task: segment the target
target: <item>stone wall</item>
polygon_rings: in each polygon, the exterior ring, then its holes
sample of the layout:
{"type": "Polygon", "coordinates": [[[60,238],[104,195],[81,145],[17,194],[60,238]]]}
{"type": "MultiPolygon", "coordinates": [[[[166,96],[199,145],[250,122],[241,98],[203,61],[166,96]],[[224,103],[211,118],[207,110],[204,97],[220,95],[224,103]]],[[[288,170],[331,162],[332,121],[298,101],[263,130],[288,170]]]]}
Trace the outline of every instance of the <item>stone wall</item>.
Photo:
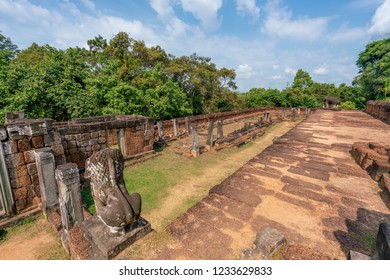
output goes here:
{"type": "Polygon", "coordinates": [[[5,125],[8,136],[7,140],[2,142],[3,148],[15,205],[15,211],[19,212],[27,208],[38,207],[41,198],[38,174],[35,158],[35,150],[47,147],[51,149],[55,157],[56,164],[61,164],[65,163],[65,157],[60,134],[52,129],[52,125],[53,121],[49,119],[38,120],[18,119],[5,125]]]}
{"type": "Polygon", "coordinates": [[[382,101],[375,101],[371,100],[366,103],[366,107],[365,112],[373,116],[374,117],[379,119],[383,121],[388,124],[390,124],[390,102],[382,101]]]}
{"type": "Polygon", "coordinates": [[[66,162],[74,162],[81,168],[85,168],[85,160],[95,152],[107,147],[121,148],[124,157],[130,157],[145,152],[153,150],[153,143],[154,139],[148,135],[155,133],[153,130],[154,119],[140,116],[116,115],[108,115],[108,116],[85,118],[73,120],[67,123],[54,123],[55,129],[61,134],[66,162]],[[122,147],[120,147],[120,141],[121,137],[123,142],[122,147]]]}
{"type": "Polygon", "coordinates": [[[141,116],[117,115],[77,119],[68,122],[56,123],[51,119],[43,119],[37,120],[25,119],[24,116],[9,114],[3,130],[6,135],[0,139],[4,152],[4,157],[11,187],[15,207],[14,212],[19,213],[28,209],[37,208],[41,202],[40,184],[35,156],[37,151],[43,148],[48,148],[55,158],[55,167],[67,163],[76,163],[79,169],[83,170],[85,166],[85,160],[95,152],[107,147],[107,146],[121,148],[124,157],[131,157],[143,153],[153,151],[154,119],[141,116]]]}

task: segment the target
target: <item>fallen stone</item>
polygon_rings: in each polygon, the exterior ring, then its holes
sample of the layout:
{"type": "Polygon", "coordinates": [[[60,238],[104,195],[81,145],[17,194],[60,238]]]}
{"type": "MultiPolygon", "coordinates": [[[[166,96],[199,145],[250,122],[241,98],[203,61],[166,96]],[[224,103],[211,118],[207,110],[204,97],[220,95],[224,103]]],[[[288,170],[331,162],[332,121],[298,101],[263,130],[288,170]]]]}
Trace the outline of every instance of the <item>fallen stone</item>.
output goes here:
{"type": "Polygon", "coordinates": [[[275,229],[271,228],[265,228],[256,234],[256,238],[254,242],[254,248],[252,252],[253,256],[257,259],[261,259],[263,260],[271,258],[274,254],[281,250],[283,247],[287,245],[287,241],[283,233],[275,229]]]}
{"type": "Polygon", "coordinates": [[[356,251],[350,250],[349,254],[348,255],[348,260],[371,260],[373,259],[369,256],[356,251]]]}
{"type": "Polygon", "coordinates": [[[383,174],[389,173],[390,171],[390,163],[386,160],[374,160],[372,164],[370,169],[370,173],[369,173],[372,179],[378,182],[383,174]]]}

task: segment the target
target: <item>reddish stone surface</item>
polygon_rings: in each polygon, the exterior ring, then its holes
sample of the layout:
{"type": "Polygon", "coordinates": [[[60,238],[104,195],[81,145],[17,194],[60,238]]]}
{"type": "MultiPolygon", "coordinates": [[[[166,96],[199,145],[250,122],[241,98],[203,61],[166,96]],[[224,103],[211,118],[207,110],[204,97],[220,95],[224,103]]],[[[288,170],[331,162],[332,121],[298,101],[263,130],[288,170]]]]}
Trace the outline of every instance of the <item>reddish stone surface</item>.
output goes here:
{"type": "Polygon", "coordinates": [[[18,148],[17,141],[15,140],[9,140],[11,141],[3,142],[2,142],[5,156],[6,155],[10,155],[18,152],[18,148]]]}
{"type": "Polygon", "coordinates": [[[31,184],[31,180],[29,175],[25,175],[27,176],[22,176],[18,178],[20,188],[21,187],[26,187],[31,184]]]}
{"type": "Polygon", "coordinates": [[[373,150],[379,154],[380,155],[387,156],[386,147],[383,145],[379,143],[375,142],[370,142],[369,144],[369,148],[373,150]]]}
{"type": "Polygon", "coordinates": [[[21,176],[23,176],[28,175],[28,171],[25,165],[24,165],[13,168],[8,169],[8,171],[10,179],[15,179],[21,176]]]}
{"type": "Polygon", "coordinates": [[[24,152],[24,156],[25,162],[26,164],[30,163],[34,163],[35,161],[35,151],[33,150],[28,151],[24,152]]]}
{"type": "Polygon", "coordinates": [[[34,149],[43,148],[44,146],[43,136],[39,135],[40,136],[35,136],[31,137],[31,145],[34,149]]]}
{"type": "Polygon", "coordinates": [[[27,187],[22,187],[20,188],[11,190],[13,191],[14,198],[17,200],[21,199],[25,199],[27,198],[28,190],[27,192],[27,187]]]}
{"type": "Polygon", "coordinates": [[[27,164],[27,168],[26,168],[28,172],[29,175],[34,175],[38,173],[37,171],[37,167],[35,163],[29,163],[31,164],[27,164]]]}
{"type": "Polygon", "coordinates": [[[24,138],[19,140],[18,141],[18,148],[20,152],[23,152],[31,149],[31,147],[30,142],[28,138],[24,138]]]}
{"type": "Polygon", "coordinates": [[[16,168],[17,167],[25,164],[24,155],[23,153],[14,153],[16,154],[9,155],[5,157],[5,159],[7,163],[8,167],[12,168],[16,168]]]}

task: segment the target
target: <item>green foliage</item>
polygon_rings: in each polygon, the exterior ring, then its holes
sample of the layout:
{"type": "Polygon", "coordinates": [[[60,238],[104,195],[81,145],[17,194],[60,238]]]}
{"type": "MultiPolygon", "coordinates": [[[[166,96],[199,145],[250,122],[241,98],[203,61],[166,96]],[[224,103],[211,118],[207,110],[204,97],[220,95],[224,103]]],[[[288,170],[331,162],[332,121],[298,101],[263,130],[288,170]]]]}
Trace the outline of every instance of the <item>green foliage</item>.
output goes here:
{"type": "Polygon", "coordinates": [[[168,119],[187,115],[236,109],[243,104],[239,102],[236,92],[230,91],[236,88],[234,70],[224,68],[218,69],[210,59],[196,55],[177,57],[168,54],[159,46],[147,47],[143,41],[134,40],[126,32],[120,32],[108,41],[99,35],[87,42],[89,49],[77,48],[69,48],[65,50],[58,50],[48,45],[40,46],[33,44],[28,48],[19,52],[9,39],[0,34],[0,118],[8,111],[24,111],[29,118],[49,117],[59,121],[64,121],[72,118],[92,116],[104,114],[138,114],[153,117],[157,119],[168,119]]]}
{"type": "Polygon", "coordinates": [[[349,110],[356,110],[356,104],[354,102],[350,101],[346,101],[346,102],[341,103],[339,107],[342,109],[349,110]]]}
{"type": "Polygon", "coordinates": [[[360,53],[356,64],[359,69],[359,75],[354,79],[354,84],[359,87],[361,95],[367,100],[373,99],[371,100],[383,99],[389,96],[390,92],[390,38],[384,39],[370,43],[366,46],[365,50],[360,53]]]}
{"type": "Polygon", "coordinates": [[[348,108],[364,109],[367,99],[385,99],[390,97],[390,38],[370,43],[358,58],[359,75],[355,79],[352,87],[342,83],[337,87],[333,84],[315,82],[302,68],[298,70],[291,85],[283,90],[258,88],[254,88],[243,94],[236,93],[235,70],[224,68],[218,69],[211,59],[194,54],[187,56],[176,57],[167,53],[159,46],[147,47],[143,41],[134,40],[126,32],[120,32],[109,41],[99,35],[93,39],[87,41],[88,49],[80,48],[69,48],[65,50],[59,50],[48,45],[41,46],[34,44],[20,52],[11,40],[0,33],[0,122],[2,122],[6,111],[24,111],[29,118],[51,117],[59,122],[79,117],[94,116],[104,114],[138,114],[153,117],[157,119],[166,119],[184,116],[226,111],[258,106],[295,107],[299,106],[314,107],[321,107],[325,96],[335,96],[348,108]]]}

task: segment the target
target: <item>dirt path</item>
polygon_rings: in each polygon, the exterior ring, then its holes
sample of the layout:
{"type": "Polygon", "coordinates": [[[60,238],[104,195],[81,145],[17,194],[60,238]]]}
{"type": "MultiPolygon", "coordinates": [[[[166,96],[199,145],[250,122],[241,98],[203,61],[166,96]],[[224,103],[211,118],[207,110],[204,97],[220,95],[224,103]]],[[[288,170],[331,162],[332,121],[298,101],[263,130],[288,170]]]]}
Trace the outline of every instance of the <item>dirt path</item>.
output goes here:
{"type": "Polygon", "coordinates": [[[38,220],[32,223],[20,226],[10,229],[9,238],[7,235],[7,240],[0,244],[0,260],[26,260],[49,259],[66,259],[67,257],[64,250],[63,250],[54,230],[50,227],[47,221],[41,216],[38,220]]]}

